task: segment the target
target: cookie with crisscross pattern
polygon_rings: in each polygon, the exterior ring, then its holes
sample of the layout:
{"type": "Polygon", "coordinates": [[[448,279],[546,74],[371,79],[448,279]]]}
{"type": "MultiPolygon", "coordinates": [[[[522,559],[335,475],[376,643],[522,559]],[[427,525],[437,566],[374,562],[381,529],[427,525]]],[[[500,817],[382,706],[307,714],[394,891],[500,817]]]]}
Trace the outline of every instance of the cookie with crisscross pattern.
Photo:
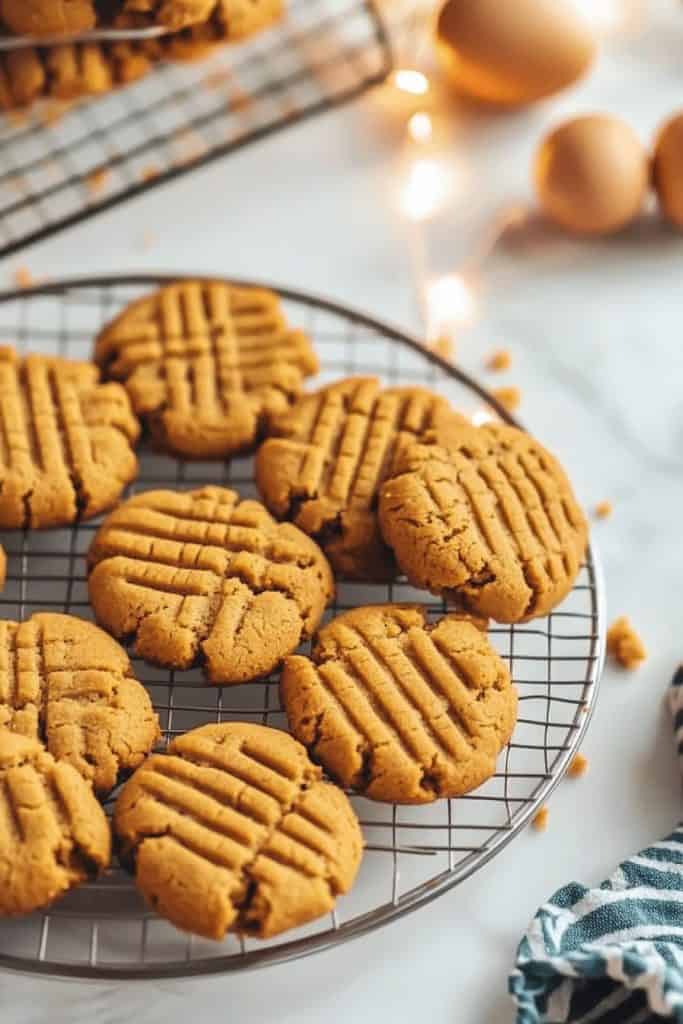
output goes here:
{"type": "Polygon", "coordinates": [[[56,761],[37,741],[0,728],[0,916],[27,914],[46,906],[75,886],[97,875],[109,865],[111,850],[110,828],[103,810],[88,784],[71,765],[56,761]]]}
{"type": "Polygon", "coordinates": [[[317,633],[311,658],[295,655],[286,659],[281,679],[281,694],[291,731],[335,779],[371,798],[402,803],[426,803],[439,797],[460,796],[484,782],[493,773],[497,756],[508,741],[516,721],[517,695],[505,663],[492,647],[485,633],[473,622],[451,614],[430,625],[422,608],[408,605],[379,605],[358,608],[339,615],[317,633]]]}
{"type": "Polygon", "coordinates": [[[11,349],[3,347],[0,351],[0,527],[44,527],[68,524],[78,519],[92,517],[113,504],[137,472],[137,460],[132,447],[139,435],[139,426],[124,390],[118,383],[99,383],[99,373],[93,364],[39,355],[30,355],[22,359],[11,349]]]}
{"type": "Polygon", "coordinates": [[[106,793],[114,787],[120,774],[137,768],[159,737],[158,721],[147,692],[133,677],[129,660],[123,649],[109,636],[90,622],[68,615],[52,613],[38,613],[23,622],[0,621],[0,726],[41,741],[58,761],[70,764],[100,792],[106,793]]]}
{"type": "Polygon", "coordinates": [[[153,754],[125,785],[115,806],[114,823],[123,862],[134,868],[137,885],[154,908],[182,929],[219,940],[229,931],[267,938],[333,910],[337,895],[351,887],[361,858],[363,837],[347,796],[334,786],[321,780],[321,771],[309,761],[304,748],[286,733],[259,725],[237,722],[203,726],[175,739],[165,754],[153,754]]]}
{"type": "Polygon", "coordinates": [[[570,591],[582,564],[587,542],[587,524],[565,473],[558,461],[527,433],[507,425],[492,423],[480,427],[454,423],[447,434],[433,435],[404,449],[380,492],[379,517],[385,540],[393,549],[400,566],[412,584],[440,594],[472,612],[503,622],[518,622],[548,614],[570,591]]]}
{"type": "Polygon", "coordinates": [[[378,580],[390,578],[397,572],[393,557],[382,539],[377,519],[377,498],[382,481],[390,472],[398,451],[405,444],[416,440],[446,417],[454,415],[447,400],[422,388],[382,388],[376,377],[345,379],[301,398],[290,411],[270,421],[267,439],[260,448],[256,460],[256,480],[267,507],[280,518],[289,518],[320,543],[338,574],[347,578],[378,580]]]}
{"type": "Polygon", "coordinates": [[[306,335],[287,326],[276,294],[262,289],[235,287],[223,281],[201,280],[172,284],[133,304],[103,330],[96,342],[95,359],[109,377],[124,382],[135,410],[148,425],[155,440],[166,450],[190,458],[214,458],[228,456],[252,446],[260,435],[267,417],[283,411],[301,393],[304,377],[316,371],[318,365],[306,335]]]}
{"type": "Polygon", "coordinates": [[[89,554],[90,567],[89,593],[98,621],[117,637],[135,636],[137,652],[148,660],[168,667],[185,668],[202,662],[211,681],[220,684],[242,683],[268,674],[315,629],[335,588],[330,568],[317,544],[289,523],[278,524],[258,501],[241,500],[236,492],[220,487],[207,487],[189,492],[155,491],[141,493],[122,504],[106,519],[94,539],[89,554]]]}

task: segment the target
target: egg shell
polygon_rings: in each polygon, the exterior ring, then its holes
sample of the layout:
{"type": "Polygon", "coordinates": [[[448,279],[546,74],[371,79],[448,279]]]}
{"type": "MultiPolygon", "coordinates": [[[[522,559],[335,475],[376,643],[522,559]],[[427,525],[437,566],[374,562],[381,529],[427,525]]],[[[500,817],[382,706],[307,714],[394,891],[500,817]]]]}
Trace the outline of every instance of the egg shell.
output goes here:
{"type": "Polygon", "coordinates": [[[595,54],[595,41],[587,25],[565,0],[446,0],[437,20],[437,49],[456,87],[471,98],[488,103],[507,106],[523,106],[553,94],[575,82],[590,66],[595,54]]]}
{"type": "Polygon", "coordinates": [[[536,190],[542,208],[550,218],[571,232],[590,235],[610,234],[622,228],[637,216],[642,207],[648,187],[649,165],[647,152],[630,126],[616,117],[598,114],[579,117],[564,122],[544,139],[536,152],[533,170],[536,190]]]}
{"type": "Polygon", "coordinates": [[[683,229],[683,111],[670,119],[661,127],[656,140],[653,161],[653,182],[662,212],[676,226],[683,229]]]}

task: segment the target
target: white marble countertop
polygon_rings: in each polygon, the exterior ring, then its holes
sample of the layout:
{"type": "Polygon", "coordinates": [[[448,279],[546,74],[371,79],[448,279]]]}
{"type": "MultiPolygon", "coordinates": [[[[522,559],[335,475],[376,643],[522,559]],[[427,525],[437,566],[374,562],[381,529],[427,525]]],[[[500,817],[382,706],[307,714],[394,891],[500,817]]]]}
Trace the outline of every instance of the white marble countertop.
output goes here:
{"type": "MultiPolygon", "coordinates": [[[[529,229],[499,249],[487,270],[480,320],[459,342],[460,364],[483,380],[522,387],[521,418],[566,461],[585,505],[610,498],[614,517],[593,527],[606,569],[609,615],[631,614],[651,653],[646,664],[632,676],[608,667],[584,750],[591,764],[585,779],[563,782],[552,798],[548,832],[522,834],[476,876],[427,907],[386,928],[328,953],[254,974],[183,982],[102,985],[60,982],[0,974],[0,1015],[3,1023],[101,1024],[196,1021],[283,1024],[354,1021],[504,1022],[512,1018],[505,982],[518,940],[539,902],[570,878],[595,883],[625,855],[668,830],[680,817],[680,785],[663,694],[681,655],[683,460],[683,320],[680,295],[683,237],[648,219],[620,238],[591,244],[569,241],[549,230],[529,229]],[[482,371],[484,356],[494,345],[511,349],[513,368],[495,380],[482,371]]],[[[383,118],[377,99],[371,98],[271,139],[55,238],[0,268],[7,282],[18,261],[39,276],[133,270],[198,270],[270,279],[340,299],[413,329],[419,327],[403,233],[386,197],[397,146],[396,130],[383,118]],[[149,250],[142,247],[143,231],[157,238],[149,250]]],[[[626,115],[646,140],[657,123],[680,104],[683,9],[674,0],[655,5],[646,34],[612,46],[593,78],[565,97],[530,114],[463,122],[455,157],[466,170],[468,216],[485,217],[498,203],[528,195],[526,167],[541,128],[564,111],[602,109],[626,115]]],[[[465,215],[455,207],[431,248],[439,271],[458,261],[466,246],[465,215]]]]}

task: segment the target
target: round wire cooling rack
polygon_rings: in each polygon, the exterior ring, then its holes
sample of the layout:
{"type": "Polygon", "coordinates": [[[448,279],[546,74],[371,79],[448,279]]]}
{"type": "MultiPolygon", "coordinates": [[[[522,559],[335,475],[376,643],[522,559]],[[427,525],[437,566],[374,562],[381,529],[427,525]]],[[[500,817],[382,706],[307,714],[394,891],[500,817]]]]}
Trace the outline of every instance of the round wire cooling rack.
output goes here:
{"type": "MultiPolygon", "coordinates": [[[[104,878],[74,891],[46,911],[23,919],[0,922],[0,967],[68,977],[115,978],[179,977],[233,971],[287,961],[336,945],[404,915],[457,885],[488,861],[518,833],[561,779],[588,725],[595,702],[604,656],[605,616],[602,578],[596,551],[592,546],[572,592],[549,617],[518,626],[492,626],[490,639],[509,663],[520,697],[520,715],[512,740],[500,757],[496,773],[486,784],[467,796],[418,808],[383,804],[351,796],[364,831],[366,851],[356,884],[326,919],[267,942],[230,936],[221,944],[186,936],[145,908],[130,877],[115,864],[104,878]]],[[[471,379],[397,329],[335,303],[277,287],[291,323],[305,328],[313,339],[322,367],[318,384],[350,374],[377,374],[387,384],[420,384],[437,390],[468,414],[491,408],[509,423],[514,419],[471,379]]],[[[89,359],[96,331],[128,302],[175,277],[146,275],[65,280],[20,292],[0,293],[0,336],[20,349],[89,359]]],[[[0,533],[8,558],[7,584],[0,598],[0,616],[21,619],[43,608],[93,618],[87,599],[84,556],[97,525],[96,521],[56,530],[0,533]]],[[[167,672],[133,658],[135,674],[147,687],[158,711],[164,740],[206,722],[239,719],[286,728],[275,679],[228,688],[208,687],[198,671],[167,672]]],[[[142,449],[139,475],[130,492],[163,486],[195,487],[204,482],[234,486],[243,496],[257,496],[250,457],[226,463],[186,463],[142,449]]],[[[425,603],[432,618],[444,613],[444,604],[399,580],[392,584],[341,583],[328,617],[359,604],[396,601],[425,603]]]]}

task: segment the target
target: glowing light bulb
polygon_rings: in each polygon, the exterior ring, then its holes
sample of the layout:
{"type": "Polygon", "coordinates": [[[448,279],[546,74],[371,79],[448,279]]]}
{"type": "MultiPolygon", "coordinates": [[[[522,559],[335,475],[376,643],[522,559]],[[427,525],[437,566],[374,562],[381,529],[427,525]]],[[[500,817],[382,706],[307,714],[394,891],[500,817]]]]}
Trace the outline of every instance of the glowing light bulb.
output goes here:
{"type": "Polygon", "coordinates": [[[474,296],[470,286],[461,274],[453,273],[439,278],[428,284],[426,291],[426,305],[429,323],[439,328],[437,335],[443,333],[443,327],[450,328],[466,326],[471,323],[474,317],[476,306],[474,296]]]}
{"type": "Polygon", "coordinates": [[[481,426],[489,422],[493,422],[495,418],[491,412],[485,409],[478,409],[471,416],[471,422],[476,426],[481,426]]]}
{"type": "Polygon", "coordinates": [[[415,161],[411,166],[400,194],[400,205],[403,212],[410,220],[417,221],[425,220],[433,216],[449,195],[449,177],[442,163],[434,159],[423,158],[415,161]]]}
{"type": "Polygon", "coordinates": [[[429,81],[423,73],[414,69],[398,69],[393,76],[393,81],[396,88],[404,92],[417,96],[425,95],[429,89],[429,81]]]}
{"type": "Polygon", "coordinates": [[[429,114],[424,112],[415,112],[408,121],[408,134],[413,141],[424,144],[430,142],[433,136],[433,127],[432,120],[429,114]]]}

